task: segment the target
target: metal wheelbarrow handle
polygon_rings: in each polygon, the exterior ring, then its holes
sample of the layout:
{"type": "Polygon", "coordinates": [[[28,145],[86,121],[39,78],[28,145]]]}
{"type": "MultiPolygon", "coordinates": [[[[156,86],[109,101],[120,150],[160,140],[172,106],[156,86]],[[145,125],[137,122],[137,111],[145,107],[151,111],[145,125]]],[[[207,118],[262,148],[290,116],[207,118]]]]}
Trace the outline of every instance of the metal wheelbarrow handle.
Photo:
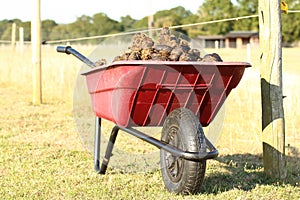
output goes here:
{"type": "Polygon", "coordinates": [[[58,51],[56,52],[62,53],[71,54],[86,64],[90,67],[92,68],[96,67],[94,63],[86,57],[74,49],[70,46],[57,46],[56,50],[58,51]]]}

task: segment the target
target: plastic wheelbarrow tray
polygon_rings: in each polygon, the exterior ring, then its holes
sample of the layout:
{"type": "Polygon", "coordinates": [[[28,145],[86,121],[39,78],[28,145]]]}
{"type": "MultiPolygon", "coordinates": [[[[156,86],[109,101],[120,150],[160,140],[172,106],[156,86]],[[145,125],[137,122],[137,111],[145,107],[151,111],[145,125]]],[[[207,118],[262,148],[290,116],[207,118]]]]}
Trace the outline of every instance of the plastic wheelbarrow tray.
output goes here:
{"type": "Polygon", "coordinates": [[[86,78],[88,90],[91,96],[92,105],[96,118],[94,154],[95,158],[95,170],[101,174],[105,173],[119,129],[137,137],[159,148],[162,177],[166,188],[171,192],[186,194],[197,193],[203,181],[206,167],[206,160],[218,157],[218,151],[205,136],[202,127],[210,124],[223,104],[232,89],[236,87],[240,81],[246,67],[250,67],[250,63],[240,62],[219,62],[155,61],[117,61],[105,66],[95,67],[91,61],[70,47],[58,47],[56,51],[72,54],[93,68],[83,74],[86,78]],[[100,153],[101,117],[114,122],[115,126],[112,131],[103,161],[100,168],[100,153]],[[138,126],[163,126],[161,141],[135,129],[138,126]]]}

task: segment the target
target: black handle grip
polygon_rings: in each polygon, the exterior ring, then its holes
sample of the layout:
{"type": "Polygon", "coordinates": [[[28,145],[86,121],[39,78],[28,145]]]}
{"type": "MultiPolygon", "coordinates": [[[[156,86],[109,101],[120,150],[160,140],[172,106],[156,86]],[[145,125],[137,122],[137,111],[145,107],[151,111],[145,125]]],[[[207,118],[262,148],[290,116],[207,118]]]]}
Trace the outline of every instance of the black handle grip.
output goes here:
{"type": "Polygon", "coordinates": [[[57,46],[56,50],[58,51],[56,52],[63,53],[70,54],[72,53],[68,50],[72,47],[70,46],[57,46]]]}
{"type": "Polygon", "coordinates": [[[74,49],[70,46],[57,46],[56,50],[58,51],[56,52],[62,53],[71,54],[73,55],[80,60],[86,64],[90,67],[92,67],[90,68],[96,67],[95,64],[83,55],[74,49]]]}

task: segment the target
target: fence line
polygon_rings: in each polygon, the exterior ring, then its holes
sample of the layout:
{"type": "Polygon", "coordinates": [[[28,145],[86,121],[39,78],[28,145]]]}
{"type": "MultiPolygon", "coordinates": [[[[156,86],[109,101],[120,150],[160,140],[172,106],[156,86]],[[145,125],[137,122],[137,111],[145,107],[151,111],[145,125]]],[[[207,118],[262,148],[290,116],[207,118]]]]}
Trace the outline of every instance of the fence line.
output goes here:
{"type": "MultiPolygon", "coordinates": [[[[52,41],[48,41],[45,43],[50,44],[61,43],[66,42],[79,41],[93,39],[108,38],[106,37],[120,36],[138,33],[142,32],[155,31],[163,29],[161,28],[154,28],[152,29],[147,29],[138,31],[122,32],[123,33],[110,34],[102,35],[98,36],[84,37],[72,39],[56,40],[52,41]]],[[[258,15],[248,15],[250,16],[246,16],[230,18],[215,20],[204,22],[194,23],[181,25],[171,26],[168,28],[173,29],[178,28],[195,26],[208,24],[215,23],[230,21],[237,21],[241,19],[251,18],[258,17],[258,15]]]]}
{"type": "MultiPolygon", "coordinates": [[[[13,42],[10,40],[0,40],[0,45],[1,43],[4,44],[10,44],[13,42]]],[[[24,44],[31,44],[31,41],[24,41],[24,44]]],[[[21,42],[17,41],[14,43],[18,44],[21,42]]]]}
{"type": "MultiPolygon", "coordinates": [[[[146,29],[142,30],[125,32],[112,34],[100,35],[96,36],[82,37],[70,39],[66,39],[49,41],[46,41],[43,43],[48,44],[52,44],[68,42],[80,41],[87,40],[97,39],[111,37],[117,36],[121,36],[133,34],[146,32],[153,31],[157,31],[163,29],[161,28],[154,28],[150,29],[146,29]]],[[[216,23],[231,21],[237,21],[243,19],[251,18],[255,18],[259,16],[258,14],[254,14],[256,15],[252,15],[237,17],[222,19],[209,21],[203,22],[193,23],[180,25],[172,26],[168,27],[171,29],[187,27],[203,25],[209,24],[216,23]]],[[[300,10],[289,10],[288,13],[300,13],[300,10]]],[[[8,41],[0,40],[0,43],[11,43],[11,41],[8,41]]],[[[25,41],[25,43],[30,43],[30,41],[25,41]]]]}
{"type": "Polygon", "coordinates": [[[0,43],[5,43],[10,44],[11,42],[12,41],[4,40],[0,40],[0,43]]]}
{"type": "Polygon", "coordinates": [[[237,21],[241,19],[244,19],[257,17],[260,15],[256,14],[255,15],[243,16],[241,17],[229,18],[217,20],[215,20],[204,22],[195,23],[191,24],[180,25],[174,26],[169,27],[171,28],[176,28],[187,27],[191,26],[204,25],[208,24],[217,23],[229,21],[237,21]]]}

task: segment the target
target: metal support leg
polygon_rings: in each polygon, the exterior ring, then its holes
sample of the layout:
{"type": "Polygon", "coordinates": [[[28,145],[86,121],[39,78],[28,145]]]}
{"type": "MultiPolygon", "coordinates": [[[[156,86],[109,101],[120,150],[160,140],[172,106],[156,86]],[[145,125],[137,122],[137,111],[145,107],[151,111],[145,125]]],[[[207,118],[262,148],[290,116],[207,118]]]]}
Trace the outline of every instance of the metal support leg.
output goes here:
{"type": "MultiPolygon", "coordinates": [[[[162,141],[145,134],[142,132],[132,128],[128,127],[119,127],[121,130],[126,132],[136,137],[153,145],[159,148],[169,152],[173,155],[179,157],[186,159],[186,160],[199,161],[206,159],[210,159],[214,158],[218,156],[218,151],[208,139],[203,135],[204,136],[203,141],[205,138],[206,147],[211,151],[206,153],[206,149],[204,152],[191,152],[185,151],[174,146],[166,143],[167,142],[162,141]]],[[[204,140],[202,143],[204,148],[204,140]]]]}
{"type": "Polygon", "coordinates": [[[95,119],[95,127],[94,144],[94,168],[97,173],[100,173],[100,152],[101,136],[101,118],[97,117],[95,119]]]}
{"type": "Polygon", "coordinates": [[[116,138],[118,134],[119,128],[118,126],[114,126],[114,128],[112,130],[109,140],[106,150],[105,156],[102,162],[101,169],[100,167],[100,171],[99,173],[101,174],[105,174],[107,167],[109,163],[110,159],[112,155],[112,152],[116,138]]]}

